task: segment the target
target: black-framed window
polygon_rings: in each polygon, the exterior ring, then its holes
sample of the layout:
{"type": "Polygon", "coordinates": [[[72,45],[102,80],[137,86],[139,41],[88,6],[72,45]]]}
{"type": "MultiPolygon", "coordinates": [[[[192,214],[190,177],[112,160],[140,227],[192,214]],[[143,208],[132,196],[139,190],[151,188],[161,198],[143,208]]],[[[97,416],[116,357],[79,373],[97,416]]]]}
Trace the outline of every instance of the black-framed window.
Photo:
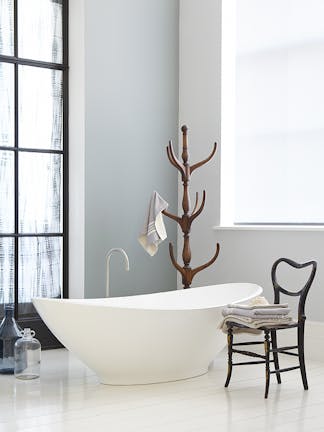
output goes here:
{"type": "Polygon", "coordinates": [[[39,338],[44,340],[44,345],[50,345],[50,339],[31,302],[33,297],[66,297],[68,288],[68,210],[68,156],[67,152],[68,80],[68,45],[67,36],[68,1],[64,0],[0,0],[0,317],[3,312],[3,303],[15,303],[16,317],[21,324],[36,327],[39,338]]]}

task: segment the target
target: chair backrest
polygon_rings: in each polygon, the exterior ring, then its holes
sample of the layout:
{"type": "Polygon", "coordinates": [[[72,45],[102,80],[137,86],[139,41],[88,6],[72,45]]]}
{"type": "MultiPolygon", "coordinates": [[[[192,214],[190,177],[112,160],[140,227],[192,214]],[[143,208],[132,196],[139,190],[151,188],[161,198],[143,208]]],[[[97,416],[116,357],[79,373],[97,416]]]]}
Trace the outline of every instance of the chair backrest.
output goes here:
{"type": "Polygon", "coordinates": [[[271,274],[272,282],[274,290],[274,303],[280,303],[280,292],[286,295],[291,296],[300,296],[298,307],[298,321],[306,319],[304,309],[305,311],[305,302],[310,288],[314,279],[317,267],[317,262],[311,261],[304,263],[300,264],[290,259],[286,258],[280,258],[275,261],[272,267],[271,274]],[[277,281],[277,267],[282,261],[293,267],[297,269],[304,268],[310,266],[312,267],[310,275],[306,283],[303,288],[298,291],[290,291],[280,286],[277,281]]]}

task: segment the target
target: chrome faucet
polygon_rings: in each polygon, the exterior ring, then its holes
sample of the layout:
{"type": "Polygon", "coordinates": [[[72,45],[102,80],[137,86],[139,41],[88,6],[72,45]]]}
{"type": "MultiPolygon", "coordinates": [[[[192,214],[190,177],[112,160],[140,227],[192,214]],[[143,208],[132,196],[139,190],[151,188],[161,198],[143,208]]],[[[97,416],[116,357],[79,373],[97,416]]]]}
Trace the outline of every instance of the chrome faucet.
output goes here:
{"type": "Polygon", "coordinates": [[[109,297],[109,274],[110,260],[111,256],[114,252],[118,252],[122,254],[124,256],[125,260],[125,270],[128,271],[129,271],[129,259],[125,251],[121,248],[113,248],[108,251],[106,258],[106,297],[109,297]]]}

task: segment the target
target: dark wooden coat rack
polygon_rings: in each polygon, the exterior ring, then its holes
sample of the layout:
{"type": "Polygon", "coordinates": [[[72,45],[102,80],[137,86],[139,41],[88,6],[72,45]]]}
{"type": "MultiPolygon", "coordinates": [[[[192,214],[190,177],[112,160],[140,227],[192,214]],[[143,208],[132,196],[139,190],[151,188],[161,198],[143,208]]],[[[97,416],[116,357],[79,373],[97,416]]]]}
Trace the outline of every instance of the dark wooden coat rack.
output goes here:
{"type": "Polygon", "coordinates": [[[213,257],[206,263],[195,268],[190,267],[191,256],[190,241],[190,232],[192,223],[201,213],[205,205],[206,195],[205,189],[203,192],[203,196],[201,204],[198,209],[198,192],[196,192],[196,198],[194,207],[190,214],[189,182],[192,172],[196,169],[207,163],[215,154],[217,147],[217,143],[214,143],[214,147],[209,157],[193,165],[189,166],[189,159],[187,135],[188,128],[185,125],[181,127],[182,135],[182,164],[176,156],[171,141],[167,147],[167,155],[170,162],[180,172],[183,184],[183,197],[182,202],[183,214],[181,217],[172,214],[165,210],[162,213],[166,216],[176,221],[182,229],[184,240],[182,256],[183,262],[183,268],[179,265],[174,256],[172,243],[169,243],[169,249],[171,261],[175,268],[181,273],[182,277],[183,288],[189,288],[195,275],[199,272],[213,264],[218,256],[220,248],[219,244],[216,245],[216,251],[213,257]]]}

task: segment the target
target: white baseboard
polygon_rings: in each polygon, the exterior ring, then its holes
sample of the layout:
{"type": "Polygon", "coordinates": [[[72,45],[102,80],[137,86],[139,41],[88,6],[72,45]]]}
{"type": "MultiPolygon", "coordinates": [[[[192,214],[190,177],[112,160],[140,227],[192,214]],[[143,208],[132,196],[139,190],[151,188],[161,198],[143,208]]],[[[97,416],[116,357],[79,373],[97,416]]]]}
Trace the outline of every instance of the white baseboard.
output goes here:
{"type": "MultiPolygon", "coordinates": [[[[324,322],[319,322],[306,320],[305,327],[305,355],[306,359],[320,361],[324,362],[324,322]]],[[[296,329],[290,329],[288,330],[278,331],[278,346],[286,346],[297,345],[297,334],[296,329]]],[[[235,342],[245,341],[250,339],[255,340],[258,338],[263,339],[262,335],[258,336],[245,334],[239,334],[235,336],[235,342]]],[[[260,348],[262,349],[262,345],[260,348]]]]}
{"type": "MultiPolygon", "coordinates": [[[[323,348],[324,344],[324,323],[322,322],[310,321],[306,320],[305,327],[305,358],[308,359],[320,361],[324,361],[324,352],[323,348]]],[[[294,329],[293,329],[282,332],[278,332],[278,338],[279,344],[286,345],[292,345],[297,344],[296,335],[296,330],[294,329]]]]}
{"type": "Polygon", "coordinates": [[[320,361],[324,362],[324,323],[322,322],[310,321],[306,321],[305,330],[305,349],[306,357],[311,359],[320,361]]]}

